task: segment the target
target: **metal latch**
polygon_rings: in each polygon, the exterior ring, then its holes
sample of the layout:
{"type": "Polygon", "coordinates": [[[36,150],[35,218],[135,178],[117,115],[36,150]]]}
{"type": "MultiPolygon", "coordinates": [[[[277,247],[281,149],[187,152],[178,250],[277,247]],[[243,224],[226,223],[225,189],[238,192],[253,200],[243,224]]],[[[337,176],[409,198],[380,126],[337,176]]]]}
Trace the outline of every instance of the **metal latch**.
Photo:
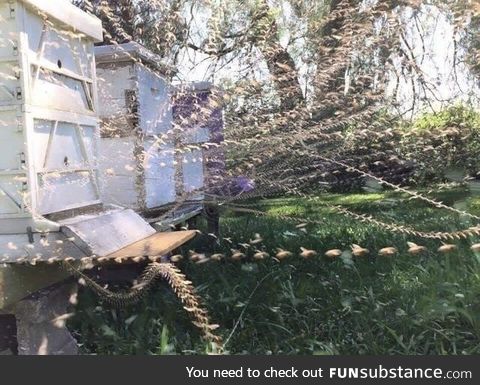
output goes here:
{"type": "Polygon", "coordinates": [[[23,153],[22,151],[19,155],[20,165],[20,169],[24,169],[26,164],[26,159],[24,151],[23,153]]]}

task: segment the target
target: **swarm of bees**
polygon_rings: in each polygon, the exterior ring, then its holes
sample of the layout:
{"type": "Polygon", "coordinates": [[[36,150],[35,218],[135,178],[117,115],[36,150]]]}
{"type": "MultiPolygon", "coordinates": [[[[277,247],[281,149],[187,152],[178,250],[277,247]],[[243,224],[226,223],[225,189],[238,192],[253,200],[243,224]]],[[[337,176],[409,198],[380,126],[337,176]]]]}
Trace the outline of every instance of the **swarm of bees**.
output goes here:
{"type": "MultiPolygon", "coordinates": [[[[288,260],[296,256],[304,260],[312,260],[322,256],[327,260],[335,260],[345,255],[350,255],[359,259],[365,258],[384,257],[390,258],[400,255],[400,251],[397,247],[389,246],[382,247],[375,253],[360,245],[356,244],[351,244],[349,249],[345,249],[337,248],[329,249],[321,253],[311,248],[301,247],[296,251],[280,247],[275,248],[272,252],[267,251],[263,243],[263,238],[260,234],[256,233],[252,239],[247,243],[238,243],[238,248],[230,248],[230,252],[226,254],[220,253],[214,253],[209,256],[190,250],[188,260],[197,264],[201,264],[209,261],[216,262],[225,262],[229,261],[236,262],[253,260],[254,261],[265,261],[269,258],[280,263],[288,260]]],[[[421,256],[429,253],[428,247],[409,241],[406,243],[406,252],[412,256],[421,256]]],[[[442,254],[447,254],[452,253],[458,250],[458,245],[443,243],[436,251],[442,254]]],[[[177,263],[185,260],[181,254],[170,256],[170,262],[177,263]]],[[[474,243],[469,248],[474,252],[480,252],[480,243],[474,243]]],[[[233,244],[232,239],[228,238],[228,243],[233,244]]]]}

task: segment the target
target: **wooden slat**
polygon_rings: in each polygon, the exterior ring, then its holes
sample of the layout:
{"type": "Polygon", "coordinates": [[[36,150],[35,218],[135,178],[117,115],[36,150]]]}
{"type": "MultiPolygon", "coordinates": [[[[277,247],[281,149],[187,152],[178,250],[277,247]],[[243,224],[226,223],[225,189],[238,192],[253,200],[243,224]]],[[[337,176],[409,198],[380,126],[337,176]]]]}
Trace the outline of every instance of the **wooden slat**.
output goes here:
{"type": "Polygon", "coordinates": [[[75,31],[81,32],[91,37],[97,42],[103,41],[103,35],[102,24],[100,19],[81,10],[66,0],[57,1],[47,0],[20,0],[24,3],[37,9],[58,20],[75,31]]]}
{"type": "Polygon", "coordinates": [[[157,256],[166,254],[177,248],[191,239],[195,236],[196,231],[192,230],[182,231],[162,232],[156,233],[142,240],[132,244],[107,256],[107,258],[124,258],[142,256],[157,256]]]}

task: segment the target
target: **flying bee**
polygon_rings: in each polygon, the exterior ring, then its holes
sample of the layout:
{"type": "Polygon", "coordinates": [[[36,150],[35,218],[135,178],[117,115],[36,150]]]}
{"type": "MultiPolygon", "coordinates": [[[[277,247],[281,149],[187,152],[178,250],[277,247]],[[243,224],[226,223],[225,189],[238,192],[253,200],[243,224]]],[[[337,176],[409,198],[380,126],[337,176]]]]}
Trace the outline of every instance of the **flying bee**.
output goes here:
{"type": "Polygon", "coordinates": [[[176,263],[182,260],[183,259],[183,255],[179,254],[175,255],[174,254],[171,258],[170,256],[170,261],[174,263],[176,263]]]}
{"type": "Polygon", "coordinates": [[[290,251],[282,249],[283,248],[277,248],[277,252],[276,255],[275,255],[278,260],[282,260],[292,256],[293,255],[290,251]]]}
{"type": "Polygon", "coordinates": [[[409,245],[408,253],[412,255],[417,255],[422,253],[426,251],[427,250],[425,246],[421,246],[416,244],[412,242],[407,242],[408,247],[409,245]]]}
{"type": "Polygon", "coordinates": [[[352,244],[351,246],[352,254],[356,257],[361,257],[365,256],[369,254],[369,250],[360,246],[356,244],[352,244]]]}
{"type": "Polygon", "coordinates": [[[197,253],[190,250],[189,252],[190,254],[190,258],[189,256],[190,261],[195,262],[206,258],[205,254],[197,253]]]}
{"type": "Polygon", "coordinates": [[[378,253],[380,256],[384,256],[389,257],[393,256],[399,251],[394,247],[386,247],[381,249],[380,249],[378,253]]]}
{"type": "Polygon", "coordinates": [[[253,254],[253,258],[257,260],[262,260],[269,257],[269,254],[267,252],[258,250],[253,254]]]}
{"type": "Polygon", "coordinates": [[[314,257],[317,256],[317,252],[314,250],[310,250],[303,247],[300,247],[301,251],[300,256],[305,259],[309,259],[314,257]]]}
{"type": "Polygon", "coordinates": [[[231,249],[232,255],[231,254],[231,259],[235,261],[238,261],[244,258],[245,258],[245,254],[243,253],[239,250],[235,249],[231,249]]]}
{"type": "Polygon", "coordinates": [[[197,264],[202,264],[208,262],[210,259],[205,256],[205,254],[201,254],[201,255],[200,259],[195,262],[197,264]]]}
{"type": "Polygon", "coordinates": [[[338,249],[332,249],[327,251],[326,251],[324,255],[329,258],[333,259],[337,258],[342,255],[342,250],[338,249]]]}
{"type": "Polygon", "coordinates": [[[457,249],[457,246],[453,244],[443,244],[438,248],[438,252],[444,253],[448,253],[452,252],[457,249]]]}
{"type": "Polygon", "coordinates": [[[476,244],[471,245],[471,247],[470,247],[472,251],[476,252],[480,252],[480,243],[476,243],[476,244]]]}
{"type": "Polygon", "coordinates": [[[224,255],[220,253],[215,253],[210,256],[210,259],[214,261],[222,261],[220,260],[224,259],[224,255]]]}
{"type": "Polygon", "coordinates": [[[250,239],[249,242],[251,245],[255,245],[262,242],[263,240],[261,236],[259,236],[261,235],[257,233],[254,235],[254,239],[250,239]]]}
{"type": "Polygon", "coordinates": [[[74,313],[65,313],[51,320],[52,325],[58,328],[62,328],[65,327],[66,323],[66,321],[70,318],[74,316],[74,313]]]}

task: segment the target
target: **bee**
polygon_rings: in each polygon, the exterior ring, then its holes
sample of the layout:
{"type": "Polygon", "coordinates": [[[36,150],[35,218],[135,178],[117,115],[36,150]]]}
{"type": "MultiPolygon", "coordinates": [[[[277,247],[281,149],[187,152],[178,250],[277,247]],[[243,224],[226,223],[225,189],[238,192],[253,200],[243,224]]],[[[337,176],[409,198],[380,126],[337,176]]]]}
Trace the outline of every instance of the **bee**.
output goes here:
{"type": "Polygon", "coordinates": [[[224,255],[220,253],[215,253],[210,256],[210,259],[214,261],[222,261],[220,260],[224,259],[224,255]]]}
{"type": "Polygon", "coordinates": [[[290,251],[279,248],[277,248],[276,258],[280,260],[282,260],[287,258],[293,255],[292,254],[290,251]]]}
{"type": "Polygon", "coordinates": [[[231,254],[231,259],[235,261],[238,261],[244,258],[245,258],[245,254],[239,250],[235,249],[231,249],[232,255],[231,254]]]}
{"type": "Polygon", "coordinates": [[[396,255],[398,251],[395,247],[386,247],[381,249],[380,249],[378,253],[380,256],[384,256],[389,257],[396,255]]]}
{"type": "Polygon", "coordinates": [[[65,313],[67,314],[63,314],[51,320],[51,322],[54,326],[58,328],[62,328],[65,327],[66,321],[74,315],[74,313],[65,313]]]}
{"type": "Polygon", "coordinates": [[[174,254],[171,258],[170,256],[170,261],[174,263],[176,263],[182,260],[183,259],[183,255],[179,254],[175,255],[174,254]]]}
{"type": "Polygon", "coordinates": [[[263,240],[261,236],[259,236],[261,235],[257,233],[254,235],[254,239],[252,239],[248,242],[252,245],[255,245],[262,242],[263,240]]]}
{"type": "Polygon", "coordinates": [[[195,262],[201,259],[201,254],[198,253],[193,250],[189,250],[188,253],[189,253],[189,257],[190,261],[195,262]]]}
{"type": "Polygon", "coordinates": [[[68,301],[70,304],[74,305],[78,304],[78,293],[75,292],[71,294],[68,301]]]}
{"type": "Polygon", "coordinates": [[[326,251],[324,255],[329,258],[333,259],[338,257],[341,256],[342,252],[342,250],[338,249],[333,249],[326,251]]]}
{"type": "Polygon", "coordinates": [[[267,252],[263,251],[257,251],[253,254],[253,258],[257,260],[262,260],[270,256],[269,255],[267,252]]]}
{"type": "Polygon", "coordinates": [[[453,244],[443,244],[438,248],[438,252],[444,253],[448,253],[452,252],[457,249],[457,246],[453,244]]]}
{"type": "Polygon", "coordinates": [[[314,250],[310,250],[303,247],[300,247],[301,251],[300,256],[305,259],[313,258],[313,257],[317,256],[317,252],[314,250]]]}
{"type": "Polygon", "coordinates": [[[480,243],[476,243],[476,244],[471,245],[471,247],[470,247],[472,251],[476,252],[480,252],[480,243]]]}
{"type": "Polygon", "coordinates": [[[207,262],[211,259],[208,258],[203,254],[202,253],[200,259],[195,262],[197,264],[202,264],[207,262]]]}
{"type": "Polygon", "coordinates": [[[420,246],[412,242],[407,242],[408,247],[409,245],[408,253],[412,255],[417,255],[427,250],[425,246],[420,246]]]}
{"type": "Polygon", "coordinates": [[[365,256],[369,254],[369,250],[360,246],[356,244],[352,244],[351,246],[352,254],[356,257],[361,257],[365,256]]]}

